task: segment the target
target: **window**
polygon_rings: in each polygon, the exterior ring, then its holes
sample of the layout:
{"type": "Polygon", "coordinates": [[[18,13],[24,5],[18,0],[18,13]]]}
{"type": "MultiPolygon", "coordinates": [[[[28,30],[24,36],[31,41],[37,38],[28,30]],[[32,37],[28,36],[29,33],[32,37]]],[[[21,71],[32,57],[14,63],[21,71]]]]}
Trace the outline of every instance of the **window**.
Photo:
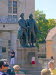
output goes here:
{"type": "Polygon", "coordinates": [[[8,13],[12,13],[12,0],[8,0],[8,13]]]}
{"type": "Polygon", "coordinates": [[[13,1],[13,13],[17,13],[17,1],[13,1]]]}
{"type": "Polygon", "coordinates": [[[2,47],[2,52],[6,52],[6,47],[2,47]]]}
{"type": "Polygon", "coordinates": [[[11,6],[12,8],[12,1],[8,1],[8,6],[10,7],[11,6]]]}
{"type": "Polygon", "coordinates": [[[13,8],[13,13],[17,13],[17,9],[15,8],[13,8]]]}
{"type": "Polygon", "coordinates": [[[17,7],[17,1],[13,1],[13,7],[17,7]]]}
{"type": "Polygon", "coordinates": [[[17,16],[17,0],[8,0],[8,19],[11,23],[13,21],[14,23],[14,19],[16,22],[17,16]],[[11,19],[12,19],[12,20],[11,21],[11,19]]]}
{"type": "Polygon", "coordinates": [[[12,47],[11,46],[11,40],[8,40],[8,48],[12,47]]]}
{"type": "Polygon", "coordinates": [[[12,7],[9,7],[8,9],[8,13],[12,13],[12,7]]]}
{"type": "Polygon", "coordinates": [[[17,13],[17,1],[9,0],[8,1],[8,13],[17,13]]]}
{"type": "Polygon", "coordinates": [[[11,46],[11,40],[8,40],[8,46],[11,46]]]}

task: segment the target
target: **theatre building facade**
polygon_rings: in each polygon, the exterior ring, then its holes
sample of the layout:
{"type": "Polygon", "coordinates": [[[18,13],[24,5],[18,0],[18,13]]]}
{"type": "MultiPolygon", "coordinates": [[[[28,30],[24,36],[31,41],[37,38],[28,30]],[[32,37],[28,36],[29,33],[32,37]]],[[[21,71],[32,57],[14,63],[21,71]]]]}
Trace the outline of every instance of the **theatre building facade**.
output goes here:
{"type": "Polygon", "coordinates": [[[0,58],[8,58],[9,57],[9,53],[11,49],[14,49],[16,53],[16,57],[17,55],[17,50],[16,52],[17,48],[17,35],[19,27],[18,20],[20,16],[20,15],[22,12],[25,13],[25,19],[27,19],[30,13],[34,13],[35,9],[35,0],[0,0],[0,58]]]}

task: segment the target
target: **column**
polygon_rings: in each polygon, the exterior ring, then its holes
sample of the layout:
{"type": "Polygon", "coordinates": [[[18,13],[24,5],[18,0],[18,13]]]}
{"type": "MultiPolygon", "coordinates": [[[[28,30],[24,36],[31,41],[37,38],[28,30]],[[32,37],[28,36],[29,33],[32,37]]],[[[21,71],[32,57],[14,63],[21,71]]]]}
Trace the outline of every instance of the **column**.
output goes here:
{"type": "Polygon", "coordinates": [[[17,61],[17,31],[11,31],[10,33],[11,45],[11,50],[12,48],[15,52],[15,60],[16,58],[15,62],[16,60],[15,64],[17,61]]]}

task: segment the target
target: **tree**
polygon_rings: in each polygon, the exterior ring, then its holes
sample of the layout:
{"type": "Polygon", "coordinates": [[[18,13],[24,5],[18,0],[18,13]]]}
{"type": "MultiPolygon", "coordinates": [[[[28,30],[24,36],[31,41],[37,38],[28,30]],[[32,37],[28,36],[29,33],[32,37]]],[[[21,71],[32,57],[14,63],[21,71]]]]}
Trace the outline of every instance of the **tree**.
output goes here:
{"type": "Polygon", "coordinates": [[[39,10],[35,11],[35,18],[38,28],[41,33],[42,34],[38,33],[37,34],[37,38],[38,38],[37,42],[45,42],[46,37],[48,32],[48,21],[45,17],[47,16],[42,12],[44,11],[40,11],[39,10]]]}
{"type": "Polygon", "coordinates": [[[49,30],[56,26],[56,20],[54,19],[48,19],[48,30],[49,30]]]}

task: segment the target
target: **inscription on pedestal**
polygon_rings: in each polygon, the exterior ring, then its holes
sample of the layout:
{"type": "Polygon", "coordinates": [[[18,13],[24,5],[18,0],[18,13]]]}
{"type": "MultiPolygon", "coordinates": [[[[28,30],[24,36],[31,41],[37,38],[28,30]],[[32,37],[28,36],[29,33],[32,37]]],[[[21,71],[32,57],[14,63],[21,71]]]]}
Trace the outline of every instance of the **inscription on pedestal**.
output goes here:
{"type": "Polygon", "coordinates": [[[27,59],[29,64],[30,62],[31,64],[32,57],[35,57],[35,52],[28,52],[27,59]]]}

